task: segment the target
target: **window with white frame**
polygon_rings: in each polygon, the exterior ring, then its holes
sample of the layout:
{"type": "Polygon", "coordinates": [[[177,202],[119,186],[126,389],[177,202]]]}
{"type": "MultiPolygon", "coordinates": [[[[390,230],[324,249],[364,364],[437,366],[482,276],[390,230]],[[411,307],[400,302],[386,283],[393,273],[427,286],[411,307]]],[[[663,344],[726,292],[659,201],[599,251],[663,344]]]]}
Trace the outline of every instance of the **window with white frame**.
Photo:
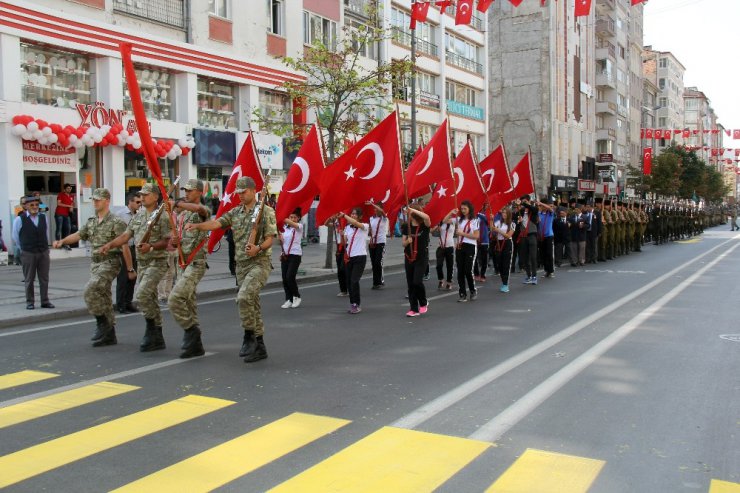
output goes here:
{"type": "Polygon", "coordinates": [[[665,58],[661,58],[659,61],[659,67],[662,68],[667,68],[668,64],[667,59],[665,58]]]}
{"type": "Polygon", "coordinates": [[[303,15],[304,44],[310,45],[320,41],[323,45],[332,50],[336,48],[337,30],[337,23],[313,13],[304,10],[303,15]]]}
{"type": "Polygon", "coordinates": [[[284,17],[285,16],[284,5],[284,0],[266,0],[268,28],[268,32],[278,35],[283,36],[285,35],[284,17]]]}
{"type": "Polygon", "coordinates": [[[477,99],[477,90],[456,82],[448,80],[446,83],[446,99],[472,106],[476,106],[477,99]]]}
{"type": "Polygon", "coordinates": [[[229,6],[228,4],[229,0],[209,0],[209,13],[223,18],[230,18],[229,6]]]}
{"type": "Polygon", "coordinates": [[[345,26],[349,34],[352,38],[352,46],[361,56],[376,60],[378,59],[378,54],[377,43],[364,43],[360,41],[371,36],[366,33],[372,28],[363,23],[345,16],[345,26]]]}
{"type": "Polygon", "coordinates": [[[260,108],[263,118],[263,123],[261,128],[270,131],[270,122],[290,123],[291,119],[291,106],[289,97],[285,94],[280,92],[264,89],[259,89],[259,100],[260,108]]]}

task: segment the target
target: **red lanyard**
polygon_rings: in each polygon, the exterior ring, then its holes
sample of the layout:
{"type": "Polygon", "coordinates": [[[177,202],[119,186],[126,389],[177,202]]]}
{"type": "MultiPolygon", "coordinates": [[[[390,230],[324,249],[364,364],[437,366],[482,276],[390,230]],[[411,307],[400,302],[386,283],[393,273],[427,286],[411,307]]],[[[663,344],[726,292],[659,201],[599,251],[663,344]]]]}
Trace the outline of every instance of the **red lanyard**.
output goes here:
{"type": "MultiPolygon", "coordinates": [[[[418,246],[418,239],[420,226],[418,224],[412,238],[411,251],[411,255],[405,254],[406,259],[410,262],[414,262],[417,258],[418,246]]],[[[409,229],[408,233],[410,234],[410,224],[409,222],[409,229]]]]}
{"type": "Polygon", "coordinates": [[[444,236],[440,235],[440,245],[443,249],[447,247],[447,241],[449,234],[450,229],[450,225],[446,224],[444,224],[445,230],[444,236]]]}
{"type": "Polygon", "coordinates": [[[284,241],[282,246],[284,255],[289,255],[296,235],[297,230],[296,229],[289,226],[287,227],[293,230],[290,243],[287,252],[284,250],[284,241]]]}
{"type": "Polygon", "coordinates": [[[353,234],[350,242],[349,247],[345,252],[344,256],[345,262],[349,261],[350,255],[355,238],[359,230],[359,228],[355,228],[355,230],[353,234]]]}
{"type": "Polygon", "coordinates": [[[376,230],[374,234],[372,243],[375,244],[377,243],[377,239],[379,232],[380,228],[380,224],[383,219],[382,217],[380,218],[379,218],[377,223],[376,230]]]}
{"type": "MultiPolygon", "coordinates": [[[[472,220],[468,219],[465,221],[467,221],[464,227],[463,228],[463,232],[467,234],[470,232],[472,220]]],[[[463,243],[464,237],[460,239],[460,240],[457,247],[459,249],[461,248],[463,243]]]]}
{"type": "MultiPolygon", "coordinates": [[[[193,260],[195,256],[204,245],[207,238],[208,237],[204,237],[201,241],[191,252],[188,257],[183,263],[182,259],[178,259],[178,265],[183,269],[190,265],[193,260]]],[[[180,246],[182,243],[182,237],[184,230],[185,213],[182,213],[178,218],[176,228],[177,226],[177,230],[178,238],[180,241],[180,246]]]]}
{"type": "Polygon", "coordinates": [[[334,220],[334,232],[335,240],[337,247],[337,253],[340,253],[344,248],[344,243],[342,239],[342,236],[339,232],[338,228],[340,224],[338,220],[334,220]]]}

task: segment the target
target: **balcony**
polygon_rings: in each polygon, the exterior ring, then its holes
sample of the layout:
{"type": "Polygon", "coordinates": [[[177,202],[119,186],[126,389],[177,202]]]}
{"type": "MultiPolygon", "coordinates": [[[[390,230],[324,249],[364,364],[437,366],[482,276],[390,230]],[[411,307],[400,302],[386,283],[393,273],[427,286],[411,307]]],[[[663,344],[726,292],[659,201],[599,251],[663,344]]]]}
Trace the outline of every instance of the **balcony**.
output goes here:
{"type": "Polygon", "coordinates": [[[366,4],[369,3],[364,0],[344,0],[345,11],[353,14],[357,17],[365,19],[367,18],[367,8],[366,4]]]}
{"type": "MultiPolygon", "coordinates": [[[[484,20],[474,11],[471,21],[470,26],[479,31],[483,33],[485,28],[484,25],[484,20]]],[[[455,19],[457,11],[456,6],[450,6],[447,8],[446,13],[455,19]]]]}
{"type": "Polygon", "coordinates": [[[461,56],[448,50],[447,49],[446,54],[447,63],[472,72],[482,75],[483,73],[483,66],[479,63],[475,61],[461,56]]]}
{"type": "Polygon", "coordinates": [[[136,0],[135,2],[130,0],[113,0],[113,9],[115,13],[121,13],[131,16],[155,22],[179,29],[185,30],[184,0],[136,0]]]}
{"type": "Polygon", "coordinates": [[[596,6],[597,10],[607,10],[612,11],[616,8],[616,4],[615,0],[596,0],[596,6]]]}
{"type": "Polygon", "coordinates": [[[616,115],[617,110],[617,106],[614,102],[601,101],[597,101],[596,106],[596,114],[603,114],[616,115]]]}
{"type": "Polygon", "coordinates": [[[629,116],[629,111],[627,107],[622,105],[619,105],[617,109],[618,114],[623,117],[626,118],[630,117],[629,116]]]}
{"type": "MultiPolygon", "coordinates": [[[[418,105],[436,109],[440,109],[440,101],[441,99],[439,95],[417,89],[416,94],[416,101],[418,105]]],[[[397,87],[393,89],[394,99],[409,102],[410,104],[412,93],[410,87],[397,87]]]]}
{"type": "Polygon", "coordinates": [[[596,60],[602,60],[611,59],[613,62],[616,61],[616,48],[614,44],[604,39],[599,39],[596,45],[595,56],[596,60]]]}
{"type": "Polygon", "coordinates": [[[614,21],[608,17],[599,17],[596,21],[595,28],[595,32],[597,36],[606,38],[607,37],[612,37],[616,34],[614,21]]]}
{"type": "Polygon", "coordinates": [[[451,114],[458,115],[463,117],[481,121],[485,121],[485,112],[483,108],[472,106],[452,100],[446,100],[447,108],[447,112],[451,114]]]}
{"type": "MultiPolygon", "coordinates": [[[[398,44],[406,47],[410,49],[411,45],[411,32],[401,28],[394,26],[392,30],[393,41],[398,44]]],[[[417,38],[416,42],[417,50],[417,55],[422,54],[437,58],[438,58],[438,46],[427,41],[417,38]]]]}
{"type": "Polygon", "coordinates": [[[612,128],[598,128],[596,138],[598,140],[616,140],[616,130],[612,128]]]}
{"type": "Polygon", "coordinates": [[[616,90],[616,83],[615,78],[612,72],[607,71],[603,71],[596,75],[596,87],[608,87],[616,90]]]}

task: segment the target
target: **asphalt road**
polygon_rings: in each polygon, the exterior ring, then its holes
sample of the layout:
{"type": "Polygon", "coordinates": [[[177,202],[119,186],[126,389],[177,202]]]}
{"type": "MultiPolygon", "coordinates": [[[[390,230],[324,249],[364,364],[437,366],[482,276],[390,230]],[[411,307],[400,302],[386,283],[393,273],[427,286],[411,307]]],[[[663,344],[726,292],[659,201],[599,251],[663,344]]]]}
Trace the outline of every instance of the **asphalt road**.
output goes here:
{"type": "Polygon", "coordinates": [[[177,359],[182,333],[165,314],[166,351],[144,354],[137,352],[144,321],[138,313],[118,318],[118,346],[96,349],[90,347],[93,319],[76,319],[0,330],[0,487],[12,491],[161,491],[322,491],[547,492],[737,492],[740,484],[740,333],[736,308],[740,293],[740,235],[716,228],[698,239],[647,248],[641,253],[581,269],[564,268],[537,286],[521,286],[522,274],[512,277],[510,294],[499,293],[494,277],[481,287],[477,302],[456,304],[456,294],[436,292],[436,282],[427,282],[431,301],[428,315],[407,320],[404,280],[400,273],[387,273],[385,290],[371,292],[367,272],[362,284],[362,314],[347,315],[347,298],[337,298],[335,282],[301,286],[303,303],[299,309],[281,310],[282,289],[263,292],[268,360],[247,366],[237,355],[242,336],[233,299],[211,300],[199,306],[207,356],[185,361],[177,359]]]}

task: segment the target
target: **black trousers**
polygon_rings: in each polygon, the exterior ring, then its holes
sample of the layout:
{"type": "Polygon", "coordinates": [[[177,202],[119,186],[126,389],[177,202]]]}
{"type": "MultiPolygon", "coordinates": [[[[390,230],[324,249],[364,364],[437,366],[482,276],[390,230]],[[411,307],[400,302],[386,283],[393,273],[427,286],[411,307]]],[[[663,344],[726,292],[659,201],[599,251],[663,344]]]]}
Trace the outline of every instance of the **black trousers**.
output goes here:
{"type": "MultiPolygon", "coordinates": [[[[121,268],[117,277],[116,288],[116,307],[121,310],[125,309],[127,305],[131,304],[133,300],[133,296],[135,288],[136,279],[132,280],[128,278],[128,274],[125,262],[121,261],[121,268]]],[[[134,246],[125,245],[120,248],[129,248],[132,259],[132,265],[134,269],[137,269],[137,265],[136,250],[134,246]]]]}
{"type": "Polygon", "coordinates": [[[436,263],[437,279],[440,281],[445,280],[450,284],[452,281],[454,254],[455,251],[454,247],[448,247],[443,249],[439,247],[436,251],[436,263]],[[446,276],[444,275],[446,266],[446,276]]]}
{"type": "Polygon", "coordinates": [[[347,284],[347,280],[346,267],[344,260],[344,255],[343,251],[340,251],[335,254],[336,263],[337,267],[337,276],[340,290],[343,294],[348,292],[347,284]]]}
{"type": "Polygon", "coordinates": [[[410,262],[405,258],[405,270],[408,292],[410,307],[412,311],[418,312],[420,306],[426,306],[428,302],[427,300],[425,288],[423,280],[426,266],[428,263],[428,258],[417,258],[414,262],[410,262]]]}
{"type": "Polygon", "coordinates": [[[466,296],[466,284],[471,293],[475,293],[476,291],[473,275],[473,269],[476,258],[476,245],[465,243],[461,243],[460,247],[456,251],[457,276],[460,296],[466,296]]]}
{"type": "Polygon", "coordinates": [[[595,263],[597,260],[597,254],[598,236],[593,236],[590,232],[587,234],[586,249],[586,263],[595,263]]]}
{"type": "Polygon", "coordinates": [[[292,301],[296,298],[300,298],[296,277],[302,259],[301,255],[290,254],[284,259],[281,258],[281,270],[282,280],[286,301],[292,301]]]}
{"type": "Polygon", "coordinates": [[[366,265],[367,259],[367,255],[363,255],[359,256],[351,257],[346,264],[345,270],[346,272],[346,280],[349,292],[350,303],[360,305],[360,281],[366,265]]]}
{"type": "Polygon", "coordinates": [[[485,277],[488,266],[488,260],[489,244],[481,244],[477,251],[477,257],[476,262],[474,266],[474,275],[482,277],[485,277]]]}
{"type": "Polygon", "coordinates": [[[50,262],[50,255],[48,250],[38,253],[34,252],[21,251],[21,257],[22,269],[24,277],[26,300],[27,303],[35,303],[34,288],[35,280],[37,276],[39,280],[41,303],[49,303],[48,291],[50,262]]]}
{"type": "Polygon", "coordinates": [[[556,266],[560,267],[563,261],[568,262],[570,259],[570,242],[560,243],[556,242],[554,245],[554,261],[556,266]]]}
{"type": "Polygon", "coordinates": [[[554,273],[554,237],[545,237],[539,242],[540,252],[540,257],[545,273],[548,274],[554,273]]]}
{"type": "Polygon", "coordinates": [[[383,273],[383,263],[385,247],[385,243],[378,243],[368,248],[371,263],[373,282],[373,286],[376,286],[384,284],[383,273]]]}
{"type": "Polygon", "coordinates": [[[523,267],[526,272],[528,277],[536,277],[537,269],[537,249],[538,245],[537,238],[537,234],[530,234],[523,238],[522,238],[519,244],[519,250],[520,264],[523,264],[523,267]]]}
{"type": "Polygon", "coordinates": [[[503,241],[503,244],[499,241],[500,250],[497,250],[497,254],[498,270],[501,277],[502,284],[508,285],[509,280],[510,268],[512,264],[514,251],[514,244],[512,239],[507,239],[503,241]]]}

